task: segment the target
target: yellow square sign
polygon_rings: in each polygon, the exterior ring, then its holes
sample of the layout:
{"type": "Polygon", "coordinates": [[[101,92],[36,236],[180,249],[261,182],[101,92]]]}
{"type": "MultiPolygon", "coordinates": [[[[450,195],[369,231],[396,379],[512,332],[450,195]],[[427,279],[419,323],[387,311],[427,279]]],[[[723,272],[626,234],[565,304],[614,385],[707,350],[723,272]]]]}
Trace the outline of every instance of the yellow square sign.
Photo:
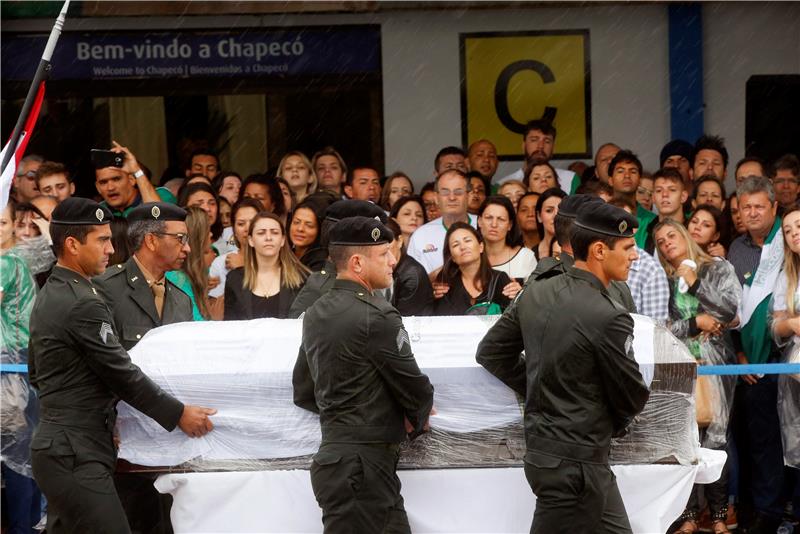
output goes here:
{"type": "Polygon", "coordinates": [[[532,119],[549,118],[557,130],[554,158],[592,158],[589,59],[589,30],[562,31],[470,33],[460,35],[461,71],[462,138],[465,146],[483,137],[495,143],[500,160],[522,160],[522,136],[525,124],[532,119]]]}

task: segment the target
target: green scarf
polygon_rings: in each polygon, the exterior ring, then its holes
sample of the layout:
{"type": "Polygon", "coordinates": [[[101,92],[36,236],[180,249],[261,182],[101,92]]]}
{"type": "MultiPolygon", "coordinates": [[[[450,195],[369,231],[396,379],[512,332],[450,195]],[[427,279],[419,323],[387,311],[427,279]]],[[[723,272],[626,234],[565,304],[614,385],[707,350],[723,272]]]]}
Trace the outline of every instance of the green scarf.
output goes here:
{"type": "MultiPolygon", "coordinates": [[[[771,290],[757,305],[746,324],[741,326],[741,338],[743,349],[749,363],[754,364],[767,363],[771,351],[772,339],[768,325],[769,313],[769,302],[771,298],[771,290]]],[[[780,218],[776,220],[764,244],[765,248],[771,243],[780,229],[780,218]]],[[[755,278],[759,271],[758,267],[744,282],[745,287],[744,298],[746,299],[755,278]]],[[[764,261],[763,254],[761,261],[764,261]]]]}
{"type": "MultiPolygon", "coordinates": [[[[673,290],[673,300],[678,312],[680,319],[688,321],[692,318],[697,316],[699,305],[699,301],[695,296],[688,293],[684,293],[680,292],[678,287],[679,283],[679,279],[672,280],[673,290]]],[[[701,342],[698,336],[683,341],[691,353],[697,360],[701,360],[701,342]]]]}

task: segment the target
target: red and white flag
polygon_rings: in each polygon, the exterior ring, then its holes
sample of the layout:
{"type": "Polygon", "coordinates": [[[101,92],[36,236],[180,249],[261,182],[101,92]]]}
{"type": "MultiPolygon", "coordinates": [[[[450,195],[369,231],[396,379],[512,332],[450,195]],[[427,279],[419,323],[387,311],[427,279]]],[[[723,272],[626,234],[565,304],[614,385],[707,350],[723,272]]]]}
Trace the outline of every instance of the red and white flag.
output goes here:
{"type": "MultiPolygon", "coordinates": [[[[41,81],[35,99],[25,123],[13,155],[0,176],[0,211],[4,210],[8,202],[10,190],[20,161],[23,158],[25,150],[32,133],[40,112],[45,93],[45,82],[41,81]]],[[[12,149],[9,146],[10,141],[4,147],[0,153],[0,161],[2,161],[7,151],[12,149]]]]}

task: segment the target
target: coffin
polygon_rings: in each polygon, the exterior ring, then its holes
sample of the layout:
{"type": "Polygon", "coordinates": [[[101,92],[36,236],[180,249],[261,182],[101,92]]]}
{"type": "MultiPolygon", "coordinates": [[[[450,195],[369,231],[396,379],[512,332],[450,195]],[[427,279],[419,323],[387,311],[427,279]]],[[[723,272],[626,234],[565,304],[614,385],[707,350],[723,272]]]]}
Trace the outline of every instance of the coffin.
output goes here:
{"type": "MultiPolygon", "coordinates": [[[[217,408],[213,431],[203,438],[191,439],[178,430],[168,433],[147,417],[121,402],[119,408],[120,457],[132,464],[159,471],[256,470],[306,467],[320,440],[319,417],[293,405],[291,376],[301,338],[302,320],[259,319],[254,321],[181,323],[151,330],[131,352],[131,358],[159,385],[185,403],[217,408]]],[[[403,447],[400,464],[404,468],[520,466],[524,455],[522,423],[522,399],[475,362],[476,347],[497,316],[478,317],[404,317],[416,360],[434,384],[437,415],[431,417],[431,432],[403,447]]],[[[631,426],[627,436],[614,442],[611,454],[612,464],[670,463],[693,464],[698,460],[699,448],[692,395],[697,364],[680,341],[646,317],[635,316],[634,352],[652,394],[643,412],[631,426]]]]}

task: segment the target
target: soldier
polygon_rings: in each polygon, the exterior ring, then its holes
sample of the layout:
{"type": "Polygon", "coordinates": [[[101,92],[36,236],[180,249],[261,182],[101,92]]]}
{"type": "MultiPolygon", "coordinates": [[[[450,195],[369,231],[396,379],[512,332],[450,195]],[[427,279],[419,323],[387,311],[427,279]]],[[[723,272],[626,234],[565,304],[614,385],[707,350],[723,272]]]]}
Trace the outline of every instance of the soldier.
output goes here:
{"type": "MultiPolygon", "coordinates": [[[[321,270],[311,274],[293,302],[289,312],[289,318],[298,318],[318,299],[329,291],[333,285],[337,274],[335,265],[327,259],[321,270]]],[[[361,200],[343,200],[332,203],[327,209],[321,230],[321,247],[327,247],[329,229],[337,222],[347,217],[360,216],[377,218],[384,224],[387,220],[387,216],[384,210],[372,202],[361,200]]]]}
{"type": "Polygon", "coordinates": [[[389,249],[394,236],[376,219],[352,216],[339,222],[330,231],[330,256],[337,268],[337,276],[332,289],[309,308],[304,317],[302,343],[293,374],[294,400],[296,405],[320,414],[322,442],[311,466],[311,481],[315,496],[323,512],[323,525],[325,533],[348,532],[410,532],[396,471],[400,443],[408,436],[411,440],[426,430],[433,401],[433,388],[427,376],[422,374],[415,360],[399,313],[381,296],[376,296],[373,291],[390,286],[395,261],[389,249]]]}
{"type": "Polygon", "coordinates": [[[32,439],[32,465],[34,477],[48,500],[48,532],[131,532],[111,477],[117,453],[112,437],[116,414],[116,404],[120,399],[151,417],[169,431],[178,426],[189,436],[200,437],[213,428],[209,418],[216,410],[183,404],[163,391],[135,366],[118,340],[111,314],[89,278],[104,272],[111,252],[110,212],[91,200],[74,197],[65,200],[53,211],[50,232],[58,262],[36,301],[30,320],[29,366],[31,384],[39,391],[40,417],[32,439]]]}
{"type": "Polygon", "coordinates": [[[135,346],[145,333],[158,326],[192,320],[191,302],[188,296],[164,277],[167,271],[180,269],[189,252],[186,211],[179,207],[168,203],[159,202],[140,204],[128,213],[128,238],[133,254],[127,262],[109,268],[94,281],[110,309],[123,347],[128,350],[135,346]]]}
{"type": "Polygon", "coordinates": [[[579,208],[572,240],[575,263],[566,273],[531,285],[522,291],[516,302],[487,333],[478,347],[476,360],[489,371],[526,398],[524,419],[526,440],[525,473],[537,500],[531,533],[572,532],[598,532],[623,533],[632,531],[608,458],[611,437],[623,435],[632,418],[642,410],[650,394],[631,352],[633,321],[625,309],[609,296],[610,281],[626,279],[631,264],[636,258],[634,235],[637,219],[621,209],[606,204],[592,203],[579,208]]]}
{"type": "MultiPolygon", "coordinates": [[[[134,253],[126,263],[110,267],[93,281],[112,313],[115,329],[119,334],[119,341],[125,350],[131,350],[149,330],[163,325],[192,320],[192,302],[186,294],[165,278],[166,271],[180,269],[189,252],[186,210],[164,201],[137,205],[128,214],[128,241],[134,253]]],[[[153,485],[157,474],[125,472],[128,465],[123,461],[120,470],[114,476],[115,485],[132,530],[152,533],[171,532],[169,514],[172,497],[158,492],[153,485]]]]}
{"type": "MultiPolygon", "coordinates": [[[[600,198],[592,195],[576,194],[565,197],[560,204],[554,223],[555,236],[562,250],[559,258],[549,257],[543,258],[525,284],[563,274],[574,265],[574,258],[571,240],[578,209],[586,203],[603,202],[600,198]]],[[[637,312],[630,290],[625,282],[613,280],[608,287],[608,294],[631,313],[637,312]]]]}

